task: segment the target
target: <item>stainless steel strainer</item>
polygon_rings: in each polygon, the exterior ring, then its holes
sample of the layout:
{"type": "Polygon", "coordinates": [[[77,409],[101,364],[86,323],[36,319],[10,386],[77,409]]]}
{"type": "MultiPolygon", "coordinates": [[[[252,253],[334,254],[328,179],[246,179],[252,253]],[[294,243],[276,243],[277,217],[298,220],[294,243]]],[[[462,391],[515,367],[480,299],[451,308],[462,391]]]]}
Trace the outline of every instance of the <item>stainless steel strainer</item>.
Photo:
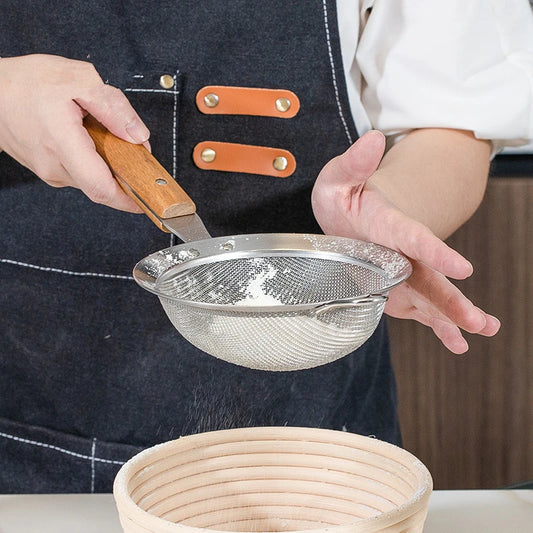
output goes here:
{"type": "Polygon", "coordinates": [[[218,358],[254,369],[281,371],[304,369],[321,365],[337,359],[360,347],[374,332],[382,315],[389,290],[407,278],[411,271],[410,262],[395,251],[373,244],[355,240],[321,235],[291,234],[254,234],[210,239],[176,246],[154,253],[138,263],[134,270],[134,277],[141,286],[159,296],[164,309],[176,329],[196,347],[218,358]]]}
{"type": "Polygon", "coordinates": [[[135,199],[156,225],[165,231],[170,230],[187,243],[160,251],[140,261],[134,269],[134,277],[141,286],[157,295],[172,323],[185,338],[200,349],[218,358],[254,369],[281,371],[303,369],[318,366],[340,358],[361,346],[373,333],[382,315],[389,290],[407,278],[412,271],[409,262],[397,252],[377,245],[345,238],[300,234],[264,234],[211,238],[197,214],[193,201],[143,146],[132,145],[113,136],[90,116],[84,121],[99,153],[108,164],[125,192],[135,199]]]}

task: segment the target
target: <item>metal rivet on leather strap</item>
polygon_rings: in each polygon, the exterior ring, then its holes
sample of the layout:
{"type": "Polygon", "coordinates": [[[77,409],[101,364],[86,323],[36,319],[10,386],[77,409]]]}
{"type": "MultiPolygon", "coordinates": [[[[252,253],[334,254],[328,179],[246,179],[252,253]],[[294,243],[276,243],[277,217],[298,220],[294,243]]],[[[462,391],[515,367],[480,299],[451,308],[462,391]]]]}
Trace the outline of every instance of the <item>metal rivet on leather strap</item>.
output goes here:
{"type": "Polygon", "coordinates": [[[201,153],[201,160],[208,163],[214,161],[216,156],[216,152],[213,149],[209,148],[205,148],[201,153]]]}
{"type": "Polygon", "coordinates": [[[173,76],[172,76],[168,74],[163,74],[165,75],[161,75],[159,82],[161,87],[165,89],[169,89],[173,87],[175,83],[173,76]]]}
{"type": "Polygon", "coordinates": [[[277,156],[273,161],[273,166],[276,170],[281,171],[285,170],[287,168],[288,162],[286,158],[282,156],[277,156]]]}
{"type": "Polygon", "coordinates": [[[204,101],[205,105],[209,108],[213,108],[217,106],[219,102],[219,96],[214,93],[209,93],[204,97],[204,101]]]}
{"type": "MultiPolygon", "coordinates": [[[[200,142],[194,146],[192,157],[196,166],[201,169],[213,171],[232,172],[270,176],[277,178],[286,178],[294,173],[297,165],[293,154],[287,150],[280,148],[224,142],[210,140],[200,142]]],[[[269,101],[272,107],[273,99],[269,101]]]]}
{"type": "Polygon", "coordinates": [[[281,97],[276,100],[275,105],[277,110],[281,112],[285,112],[289,110],[291,106],[291,103],[289,99],[282,97],[281,97]]]}

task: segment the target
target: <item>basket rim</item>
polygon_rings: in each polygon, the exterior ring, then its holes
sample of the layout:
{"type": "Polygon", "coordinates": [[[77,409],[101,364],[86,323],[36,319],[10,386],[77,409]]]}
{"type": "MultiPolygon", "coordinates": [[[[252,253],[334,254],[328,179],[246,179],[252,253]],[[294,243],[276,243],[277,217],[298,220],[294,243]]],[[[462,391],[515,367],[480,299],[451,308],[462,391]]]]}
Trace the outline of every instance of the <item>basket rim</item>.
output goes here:
{"type": "MultiPolygon", "coordinates": [[[[355,526],[358,532],[374,531],[377,526],[382,528],[409,520],[411,516],[421,511],[426,512],[433,485],[431,474],[425,465],[411,453],[397,446],[375,438],[337,430],[305,427],[283,426],[265,426],[228,429],[212,431],[185,436],[153,446],[142,451],[133,457],[122,466],[115,479],[113,493],[121,521],[126,519],[140,522],[161,533],[184,532],[184,528],[192,533],[227,533],[216,529],[191,526],[171,522],[149,513],[137,505],[131,497],[128,490],[129,480],[138,472],[151,464],[151,458],[181,447],[185,450],[232,442],[259,441],[257,440],[312,442],[345,446],[383,455],[388,452],[388,458],[400,464],[414,474],[418,482],[418,488],[411,497],[394,509],[375,516],[360,519],[347,524],[327,526],[328,533],[353,533],[355,526]]],[[[315,533],[323,528],[297,530],[297,533],[315,533]]]]}

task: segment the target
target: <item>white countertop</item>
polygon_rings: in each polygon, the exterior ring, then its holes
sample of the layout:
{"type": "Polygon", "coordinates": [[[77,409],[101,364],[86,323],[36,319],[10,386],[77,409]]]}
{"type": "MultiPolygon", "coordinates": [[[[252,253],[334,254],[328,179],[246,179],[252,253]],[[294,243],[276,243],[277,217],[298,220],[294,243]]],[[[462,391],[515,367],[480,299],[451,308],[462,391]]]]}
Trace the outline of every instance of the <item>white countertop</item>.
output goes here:
{"type": "MultiPolygon", "coordinates": [[[[0,495],[0,533],[122,533],[112,495],[108,494],[94,495],[0,495]]],[[[473,491],[435,491],[432,495],[424,533],[477,533],[521,533],[533,532],[533,490],[505,490],[473,491]]]]}

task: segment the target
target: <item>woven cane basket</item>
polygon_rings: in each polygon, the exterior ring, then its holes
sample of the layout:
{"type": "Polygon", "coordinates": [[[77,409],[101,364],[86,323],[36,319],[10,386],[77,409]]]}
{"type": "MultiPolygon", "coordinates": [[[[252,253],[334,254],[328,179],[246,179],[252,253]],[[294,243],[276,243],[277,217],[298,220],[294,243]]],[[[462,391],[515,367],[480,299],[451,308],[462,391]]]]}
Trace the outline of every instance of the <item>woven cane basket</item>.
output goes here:
{"type": "Polygon", "coordinates": [[[192,435],[149,448],[134,457],[121,468],[115,480],[114,495],[124,533],[209,533],[213,531],[240,532],[279,532],[284,531],[341,533],[386,532],[422,532],[432,488],[432,481],[429,471],[418,459],[403,449],[375,439],[345,432],[310,428],[278,427],[265,427],[224,430],[192,435]]]}

